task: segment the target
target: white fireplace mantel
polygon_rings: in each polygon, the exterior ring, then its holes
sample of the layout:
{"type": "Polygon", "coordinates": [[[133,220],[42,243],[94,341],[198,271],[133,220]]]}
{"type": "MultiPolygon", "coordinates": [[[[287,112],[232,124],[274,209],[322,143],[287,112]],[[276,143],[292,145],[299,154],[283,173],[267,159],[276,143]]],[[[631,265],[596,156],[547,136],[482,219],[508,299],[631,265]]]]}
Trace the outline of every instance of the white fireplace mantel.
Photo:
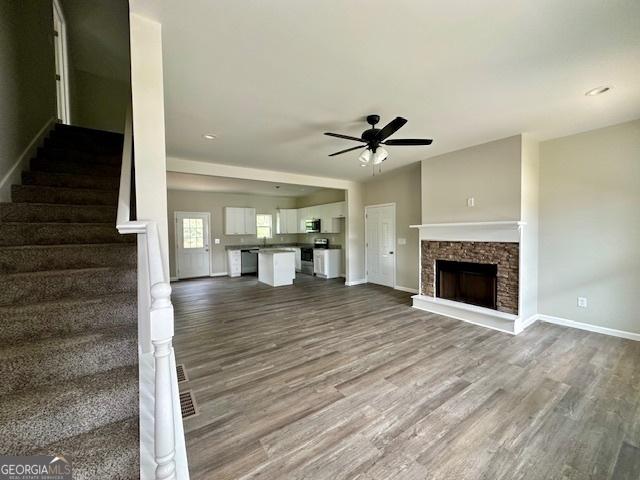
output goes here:
{"type": "Polygon", "coordinates": [[[436,223],[416,225],[410,225],[410,228],[414,228],[419,229],[420,235],[420,240],[455,241],[502,242],[520,242],[522,230],[527,223],[515,220],[513,221],[462,222],[460,223],[436,223]]]}

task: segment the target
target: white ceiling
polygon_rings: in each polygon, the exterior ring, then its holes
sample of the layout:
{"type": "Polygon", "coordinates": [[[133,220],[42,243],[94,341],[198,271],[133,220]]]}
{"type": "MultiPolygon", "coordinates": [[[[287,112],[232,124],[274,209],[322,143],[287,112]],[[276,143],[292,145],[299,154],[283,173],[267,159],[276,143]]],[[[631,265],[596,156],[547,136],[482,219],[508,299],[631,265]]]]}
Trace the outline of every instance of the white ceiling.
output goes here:
{"type": "Polygon", "coordinates": [[[173,190],[182,190],[206,192],[233,193],[286,197],[300,197],[308,195],[324,189],[316,187],[309,186],[240,179],[205,175],[200,175],[171,172],[167,172],[167,188],[173,190]]]}
{"type": "Polygon", "coordinates": [[[400,114],[410,122],[391,138],[430,136],[435,141],[431,147],[389,147],[390,156],[384,167],[388,170],[438,154],[523,132],[544,140],[640,117],[640,2],[636,0],[539,0],[505,1],[373,0],[271,1],[205,0],[133,0],[135,11],[163,23],[163,41],[168,155],[204,161],[357,180],[369,177],[371,171],[359,167],[356,152],[330,158],[326,155],[355,144],[321,135],[326,130],[359,136],[366,126],[363,116],[379,112],[383,124],[400,114]],[[599,97],[586,97],[583,92],[600,85],[612,85],[612,91],[599,97]],[[219,135],[215,141],[204,140],[200,135],[211,132],[219,135]]]}

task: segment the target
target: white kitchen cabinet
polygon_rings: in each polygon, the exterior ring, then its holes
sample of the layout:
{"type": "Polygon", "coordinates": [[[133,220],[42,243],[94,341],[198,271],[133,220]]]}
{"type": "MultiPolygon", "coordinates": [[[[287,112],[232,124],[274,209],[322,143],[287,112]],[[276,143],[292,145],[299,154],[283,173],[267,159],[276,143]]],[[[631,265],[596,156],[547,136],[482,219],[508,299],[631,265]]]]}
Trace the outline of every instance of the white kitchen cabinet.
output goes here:
{"type": "Polygon", "coordinates": [[[295,256],[295,271],[299,272],[300,271],[302,266],[301,261],[301,248],[299,247],[282,247],[279,249],[294,252],[295,256]]]}
{"type": "Polygon", "coordinates": [[[295,234],[299,232],[298,217],[298,209],[279,209],[278,214],[279,221],[278,223],[279,231],[276,233],[283,234],[295,234]]]}
{"type": "Polygon", "coordinates": [[[256,208],[229,207],[224,207],[225,219],[225,235],[255,235],[257,230],[256,221],[256,208]]]}
{"type": "Polygon", "coordinates": [[[251,235],[256,235],[257,233],[256,212],[256,208],[244,208],[244,234],[251,235]]]}
{"type": "Polygon", "coordinates": [[[258,281],[275,287],[286,285],[292,285],[295,279],[295,267],[294,252],[282,249],[264,249],[259,251],[258,256],[258,281]]]}
{"type": "Polygon", "coordinates": [[[228,264],[227,268],[229,277],[237,277],[241,276],[242,263],[241,258],[241,250],[227,250],[227,260],[228,264]]]}
{"type": "Polygon", "coordinates": [[[323,278],[336,278],[340,276],[341,264],[341,249],[314,249],[313,259],[314,257],[314,274],[323,278]]]}
{"type": "Polygon", "coordinates": [[[322,233],[340,233],[342,224],[340,219],[345,217],[346,202],[334,202],[336,203],[327,204],[319,206],[319,213],[321,220],[321,229],[322,233]]]}

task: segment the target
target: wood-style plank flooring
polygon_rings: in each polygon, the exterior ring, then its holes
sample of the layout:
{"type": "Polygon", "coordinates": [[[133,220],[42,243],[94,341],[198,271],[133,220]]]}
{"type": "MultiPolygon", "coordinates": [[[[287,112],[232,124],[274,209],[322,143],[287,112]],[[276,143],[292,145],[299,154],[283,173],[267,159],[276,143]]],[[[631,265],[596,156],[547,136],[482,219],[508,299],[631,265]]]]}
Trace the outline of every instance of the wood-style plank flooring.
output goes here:
{"type": "Polygon", "coordinates": [[[176,318],[175,349],[178,363],[185,364],[190,381],[179,386],[193,391],[200,414],[185,421],[191,479],[331,479],[385,480],[442,479],[542,479],[640,479],[640,343],[541,323],[516,337],[410,308],[410,294],[371,284],[345,288],[342,281],[300,276],[293,287],[272,288],[258,283],[255,277],[205,279],[173,283],[176,318]]]}

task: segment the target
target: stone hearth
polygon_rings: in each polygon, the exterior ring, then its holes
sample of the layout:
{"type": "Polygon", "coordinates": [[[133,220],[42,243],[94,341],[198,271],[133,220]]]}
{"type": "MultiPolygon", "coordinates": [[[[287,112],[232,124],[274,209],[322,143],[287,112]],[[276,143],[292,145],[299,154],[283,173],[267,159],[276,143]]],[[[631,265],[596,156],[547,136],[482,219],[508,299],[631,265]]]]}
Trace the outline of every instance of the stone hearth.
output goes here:
{"type": "Polygon", "coordinates": [[[497,265],[497,311],[518,315],[519,277],[519,243],[510,242],[443,241],[427,240],[421,240],[421,295],[435,297],[435,266],[436,260],[448,260],[464,262],[471,262],[497,265]]]}

